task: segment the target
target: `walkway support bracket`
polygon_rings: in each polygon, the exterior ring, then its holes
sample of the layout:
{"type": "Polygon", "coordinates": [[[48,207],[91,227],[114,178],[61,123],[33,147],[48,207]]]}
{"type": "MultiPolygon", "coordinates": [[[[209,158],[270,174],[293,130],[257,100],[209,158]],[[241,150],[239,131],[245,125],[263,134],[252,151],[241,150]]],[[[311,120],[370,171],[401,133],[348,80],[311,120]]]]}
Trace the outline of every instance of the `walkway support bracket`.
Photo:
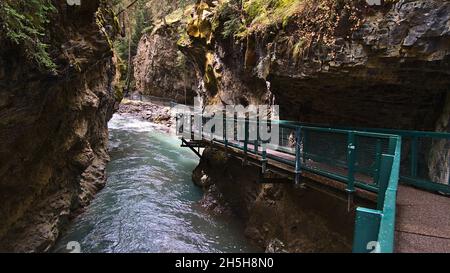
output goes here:
{"type": "Polygon", "coordinates": [[[298,127],[295,132],[295,183],[296,185],[300,184],[300,179],[302,171],[301,170],[301,129],[302,128],[298,127]]]}
{"type": "Polygon", "coordinates": [[[355,136],[354,132],[349,132],[348,135],[348,145],[347,149],[348,153],[347,159],[348,169],[348,178],[347,191],[352,194],[355,190],[354,185],[355,164],[356,158],[356,149],[355,136]]]}
{"type": "Polygon", "coordinates": [[[193,143],[189,142],[184,138],[181,138],[183,145],[182,143],[181,147],[187,147],[191,149],[199,158],[202,158],[202,156],[200,152],[200,148],[205,146],[199,143],[201,142],[196,142],[195,141],[196,145],[193,145],[193,143]],[[196,146],[198,149],[197,151],[195,148],[196,146]]]}

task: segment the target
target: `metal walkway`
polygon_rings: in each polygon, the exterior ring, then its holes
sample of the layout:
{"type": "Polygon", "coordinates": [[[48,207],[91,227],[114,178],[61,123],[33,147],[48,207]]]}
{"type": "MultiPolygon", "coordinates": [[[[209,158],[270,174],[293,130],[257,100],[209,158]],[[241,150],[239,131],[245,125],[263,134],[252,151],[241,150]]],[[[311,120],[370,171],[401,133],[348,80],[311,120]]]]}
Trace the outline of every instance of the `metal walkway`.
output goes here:
{"type": "MultiPolygon", "coordinates": [[[[450,203],[449,198],[404,186],[397,187],[401,172],[401,149],[408,145],[414,146],[409,151],[411,159],[407,162],[411,169],[406,179],[401,180],[429,190],[438,190],[450,193],[450,186],[418,178],[419,160],[417,139],[429,137],[429,135],[413,135],[413,141],[407,141],[402,144],[402,139],[411,136],[405,131],[395,131],[357,130],[350,128],[328,128],[283,121],[271,122],[279,128],[279,145],[273,145],[266,141],[261,141],[260,134],[261,127],[257,120],[237,119],[229,120],[190,114],[178,114],[177,119],[177,131],[183,142],[183,147],[189,147],[200,156],[199,149],[208,145],[213,145],[248,162],[261,167],[262,183],[277,183],[271,179],[264,181],[264,174],[269,171],[289,177],[297,184],[302,182],[302,177],[307,177],[347,193],[350,201],[354,195],[375,201],[376,205],[371,208],[357,207],[353,245],[353,252],[395,252],[434,251],[449,251],[450,225],[448,214],[450,203]],[[433,243],[434,248],[427,248],[425,241],[432,237],[437,242],[433,243]],[[240,141],[235,132],[241,131],[244,137],[240,141]],[[397,202],[397,190],[400,190],[397,202]],[[205,128],[212,129],[205,133],[205,128]]],[[[450,139],[450,134],[442,134],[436,133],[435,138],[450,139]]]]}

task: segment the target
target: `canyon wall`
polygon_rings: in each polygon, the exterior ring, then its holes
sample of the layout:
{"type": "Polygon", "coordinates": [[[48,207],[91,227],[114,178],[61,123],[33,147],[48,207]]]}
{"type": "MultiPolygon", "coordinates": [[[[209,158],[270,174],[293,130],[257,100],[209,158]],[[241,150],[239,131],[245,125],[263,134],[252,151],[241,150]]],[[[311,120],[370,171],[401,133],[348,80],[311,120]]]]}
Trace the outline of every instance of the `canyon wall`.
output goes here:
{"type": "Polygon", "coordinates": [[[111,47],[111,40],[117,30],[113,14],[106,1],[83,1],[81,6],[70,6],[64,1],[52,1],[57,10],[50,15],[46,39],[49,45],[49,52],[57,67],[55,71],[43,71],[38,69],[35,64],[27,59],[25,53],[21,47],[0,36],[0,133],[1,137],[0,152],[0,251],[11,251],[28,252],[49,250],[74,211],[88,204],[96,192],[105,185],[105,164],[108,160],[107,146],[108,140],[107,122],[111,117],[120,97],[112,84],[116,74],[111,47]]]}
{"type": "Polygon", "coordinates": [[[150,31],[143,35],[138,45],[137,53],[134,59],[134,78],[136,82],[135,90],[142,94],[173,99],[180,103],[187,103],[192,104],[199,84],[198,77],[192,64],[178,49],[177,42],[185,27],[185,24],[180,17],[169,23],[166,22],[158,24],[150,31]]]}
{"type": "MultiPolygon", "coordinates": [[[[378,7],[367,6],[363,1],[306,0],[301,3],[296,12],[282,22],[261,26],[247,25],[245,32],[225,37],[223,33],[228,22],[234,18],[221,6],[208,6],[206,0],[197,10],[188,30],[190,38],[179,43],[183,51],[195,61],[204,81],[206,99],[213,103],[217,102],[230,103],[268,101],[267,97],[274,96],[274,102],[280,105],[282,118],[314,123],[348,126],[392,128],[414,130],[435,130],[437,120],[443,111],[449,84],[449,29],[450,3],[446,1],[430,0],[400,1],[378,7]]],[[[234,1],[221,1],[228,4],[234,1]]]]}

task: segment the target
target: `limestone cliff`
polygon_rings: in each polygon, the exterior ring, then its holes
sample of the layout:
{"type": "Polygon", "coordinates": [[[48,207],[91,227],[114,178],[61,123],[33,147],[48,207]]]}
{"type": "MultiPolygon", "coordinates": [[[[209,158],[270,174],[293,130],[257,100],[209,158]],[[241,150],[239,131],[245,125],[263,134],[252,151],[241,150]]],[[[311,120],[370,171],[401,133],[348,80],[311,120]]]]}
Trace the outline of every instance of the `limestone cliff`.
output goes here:
{"type": "Polygon", "coordinates": [[[55,72],[47,72],[37,69],[36,64],[27,59],[22,47],[12,43],[0,35],[0,132],[2,141],[0,143],[0,251],[14,251],[27,252],[48,250],[56,239],[61,229],[67,222],[72,212],[89,203],[94,193],[105,184],[105,164],[108,159],[107,148],[108,136],[107,123],[112,114],[117,103],[115,91],[112,83],[115,76],[115,71],[110,44],[116,28],[114,22],[113,15],[104,0],[82,1],[82,6],[70,6],[64,1],[53,1],[56,10],[50,15],[46,40],[49,45],[48,51],[56,66],[55,72]]]}
{"type": "Polygon", "coordinates": [[[193,98],[197,95],[196,91],[199,83],[193,64],[178,50],[177,42],[185,26],[184,21],[180,20],[185,17],[178,17],[171,21],[166,21],[155,26],[153,30],[143,35],[138,45],[137,54],[134,59],[134,78],[136,82],[136,91],[143,94],[161,97],[171,98],[181,103],[193,103],[193,98]]]}
{"type": "Polygon", "coordinates": [[[195,61],[204,81],[206,100],[230,103],[267,101],[269,95],[275,98],[275,103],[280,105],[282,118],[315,123],[352,126],[394,128],[414,130],[435,130],[436,121],[443,111],[449,84],[449,40],[450,2],[435,0],[403,0],[377,7],[368,6],[364,1],[350,1],[316,0],[294,1],[299,3],[287,18],[280,22],[269,16],[271,23],[259,24],[257,18],[251,21],[244,14],[236,19],[239,8],[233,5],[235,1],[229,0],[215,6],[202,0],[191,24],[190,38],[180,43],[184,52],[195,61]],[[241,28],[229,34],[229,25],[234,20],[238,20],[241,28]],[[204,36],[197,34],[200,28],[204,36]],[[199,27],[203,24],[210,27],[199,27]]]}

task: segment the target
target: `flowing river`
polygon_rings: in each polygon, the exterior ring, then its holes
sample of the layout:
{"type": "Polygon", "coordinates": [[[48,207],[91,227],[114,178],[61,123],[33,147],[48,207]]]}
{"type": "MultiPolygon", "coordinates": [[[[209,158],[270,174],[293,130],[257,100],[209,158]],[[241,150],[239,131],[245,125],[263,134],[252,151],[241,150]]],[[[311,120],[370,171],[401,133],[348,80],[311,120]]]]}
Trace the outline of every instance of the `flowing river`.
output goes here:
{"type": "Polygon", "coordinates": [[[67,249],[85,252],[247,252],[256,251],[243,236],[243,227],[233,218],[212,215],[199,206],[198,202],[202,196],[202,190],[194,186],[191,180],[192,171],[198,162],[198,158],[188,148],[180,148],[180,139],[159,130],[153,124],[130,117],[116,114],[110,122],[110,147],[111,161],[107,166],[108,180],[107,185],[96,197],[88,208],[74,220],[58,241],[53,251],[58,252],[71,252],[67,249]]]}

